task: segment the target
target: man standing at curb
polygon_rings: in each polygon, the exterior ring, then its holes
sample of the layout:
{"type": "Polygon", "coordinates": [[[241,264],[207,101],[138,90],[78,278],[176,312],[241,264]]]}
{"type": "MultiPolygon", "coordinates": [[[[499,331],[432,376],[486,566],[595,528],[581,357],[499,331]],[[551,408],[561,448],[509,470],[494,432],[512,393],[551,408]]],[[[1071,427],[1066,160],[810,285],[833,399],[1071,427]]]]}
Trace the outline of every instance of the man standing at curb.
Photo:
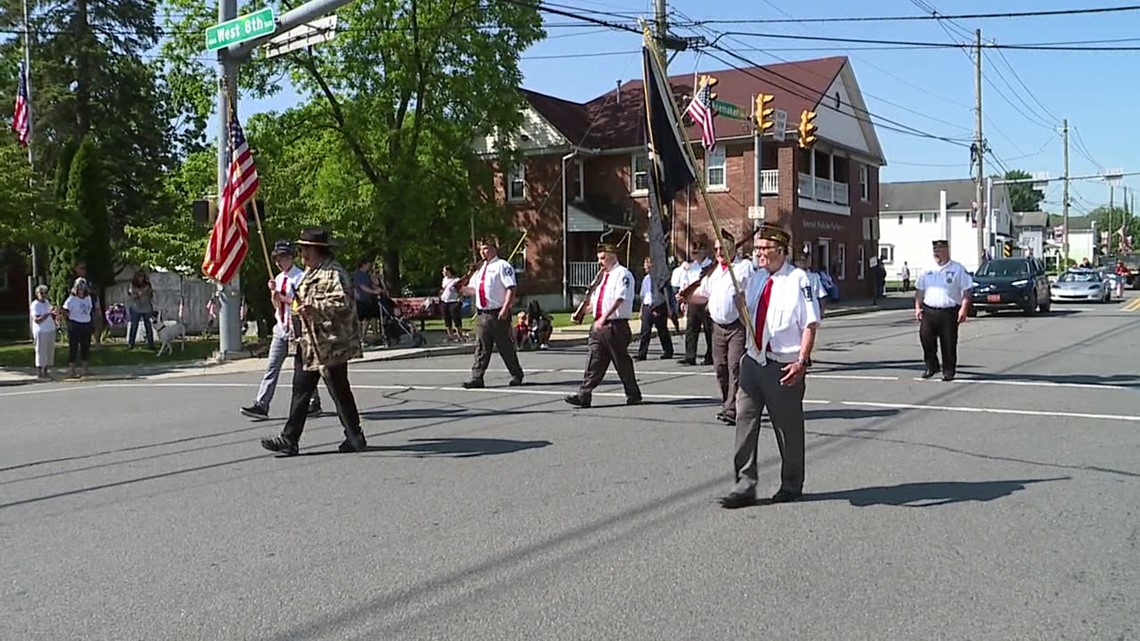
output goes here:
{"type": "Polygon", "coordinates": [[[762,413],[767,408],[782,460],[781,487],[771,499],[773,503],[793,501],[801,497],[804,480],[805,434],[803,402],[808,361],[814,345],[819,318],[813,290],[805,272],[793,266],[789,257],[790,233],[776,225],[765,222],[754,236],[759,269],[749,280],[744,294],[746,310],[753,320],[754,333],[741,364],[737,408],[736,450],[734,460],[736,483],[731,492],[722,499],[722,506],[731,509],[755,504],[758,481],[758,441],[762,413]]]}
{"type": "MultiPolygon", "coordinates": [[[[279,274],[268,284],[274,309],[275,324],[269,351],[267,367],[255,401],[251,406],[241,408],[241,413],[248,417],[262,420],[268,418],[268,411],[278,383],[283,364],[288,354],[293,321],[292,303],[304,271],[294,264],[294,252],[288,241],[278,241],[274,246],[272,257],[280,270],[279,274]]],[[[321,406],[318,392],[314,392],[308,413],[310,417],[321,414],[321,406]]]]}
{"type": "Polygon", "coordinates": [[[335,259],[329,235],[324,229],[305,229],[297,243],[306,271],[297,286],[294,312],[299,316],[300,334],[295,358],[291,409],[281,435],[260,441],[263,448],[290,456],[297,455],[299,441],[303,432],[311,400],[319,381],[323,378],[335,406],[346,437],[338,448],[340,452],[360,452],[366,450],[366,441],[361,428],[360,418],[348,377],[348,360],[362,356],[361,325],[354,306],[351,277],[335,259]]]}
{"type": "Polygon", "coordinates": [[[494,348],[497,347],[503,361],[511,375],[510,387],[522,385],[524,374],[518,359],[516,347],[510,336],[511,310],[515,296],[516,280],[512,265],[497,256],[498,242],[491,237],[481,241],[480,250],[484,263],[472,276],[463,290],[465,294],[474,295],[477,314],[475,327],[476,345],[475,358],[470,379],[461,385],[467,389],[479,389],[485,386],[484,379],[494,348]]]}
{"type": "Polygon", "coordinates": [[[565,397],[567,403],[578,407],[587,408],[591,406],[592,390],[600,384],[612,362],[624,387],[627,405],[636,405],[642,403],[642,394],[637,384],[633,362],[627,350],[632,338],[629,320],[631,316],[634,296],[633,274],[618,262],[615,245],[608,243],[602,243],[597,246],[598,261],[604,273],[601,283],[592,298],[590,306],[594,319],[589,336],[589,358],[579,393],[565,397]]]}

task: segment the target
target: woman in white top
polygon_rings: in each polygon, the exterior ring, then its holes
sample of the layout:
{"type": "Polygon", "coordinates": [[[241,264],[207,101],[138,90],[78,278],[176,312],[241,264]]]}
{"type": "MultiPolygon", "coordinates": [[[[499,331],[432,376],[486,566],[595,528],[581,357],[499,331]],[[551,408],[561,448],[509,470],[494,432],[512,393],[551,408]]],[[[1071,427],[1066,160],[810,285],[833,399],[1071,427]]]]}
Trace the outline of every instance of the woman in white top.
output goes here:
{"type": "Polygon", "coordinates": [[[83,277],[76,279],[70,295],[64,303],[63,307],[67,320],[69,377],[75,377],[75,364],[77,355],[82,366],[82,376],[88,375],[89,371],[88,367],[93,326],[93,300],[89,292],[88,281],[83,277]]]}
{"type": "Polygon", "coordinates": [[[49,368],[54,366],[56,327],[52,306],[47,297],[48,289],[47,285],[40,285],[35,288],[35,297],[30,306],[31,331],[35,348],[35,363],[39,380],[50,380],[49,368]]]}
{"type": "Polygon", "coordinates": [[[442,313],[448,335],[447,341],[462,341],[466,339],[462,326],[462,298],[457,286],[460,278],[448,264],[442,268],[442,277],[440,295],[440,300],[442,304],[442,313]]]}

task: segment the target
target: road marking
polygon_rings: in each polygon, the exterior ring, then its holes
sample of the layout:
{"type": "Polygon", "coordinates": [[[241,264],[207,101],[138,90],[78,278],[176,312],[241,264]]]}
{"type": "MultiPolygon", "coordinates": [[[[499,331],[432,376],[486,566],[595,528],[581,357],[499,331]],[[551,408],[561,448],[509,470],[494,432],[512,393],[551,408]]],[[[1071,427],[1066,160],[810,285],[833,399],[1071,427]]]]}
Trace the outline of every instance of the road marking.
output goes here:
{"type": "MultiPolygon", "coordinates": [[[[350,373],[399,374],[432,373],[452,373],[461,374],[470,372],[470,368],[444,369],[440,368],[424,369],[413,368],[395,369],[363,369],[351,368],[350,373]]],[[[900,377],[894,376],[819,374],[810,373],[809,378],[848,380],[898,381],[900,377]]],[[[715,372],[709,371],[674,370],[635,370],[638,375],[661,376],[715,376],[715,372]]],[[[581,373],[581,368],[559,368],[555,369],[525,369],[526,374],[539,373],[581,373]]]]}
{"type": "Polygon", "coordinates": [[[1140,422],[1140,416],[1048,411],[974,407],[958,407],[863,401],[839,401],[842,405],[857,407],[872,407],[894,409],[902,409],[972,413],[1006,414],[1011,415],[1047,417],[1058,417],[1124,421],[1129,422],[1140,422]]]}
{"type": "MultiPolygon", "coordinates": [[[[1055,387],[1089,389],[1131,390],[1131,387],[1112,384],[1078,383],[1055,381],[1000,380],[957,378],[952,383],[1001,385],[1035,387],[1055,387]]],[[[943,381],[933,379],[924,379],[916,377],[911,380],[928,383],[933,382],[943,383],[943,381]]]]}
{"type": "Polygon", "coordinates": [[[1129,312],[1136,311],[1140,310],[1140,297],[1136,297],[1122,304],[1122,309],[1129,312]]]}

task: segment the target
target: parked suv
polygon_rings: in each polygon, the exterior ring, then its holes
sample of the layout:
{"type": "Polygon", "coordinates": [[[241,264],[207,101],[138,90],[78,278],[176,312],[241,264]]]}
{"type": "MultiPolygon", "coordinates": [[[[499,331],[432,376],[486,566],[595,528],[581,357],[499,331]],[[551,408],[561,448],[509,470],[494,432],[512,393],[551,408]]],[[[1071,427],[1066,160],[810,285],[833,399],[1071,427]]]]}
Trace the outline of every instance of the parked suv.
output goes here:
{"type": "Polygon", "coordinates": [[[973,275],[975,286],[972,292],[972,305],[974,309],[990,312],[1006,309],[1020,309],[1027,315],[1032,315],[1038,311],[1049,312],[1051,305],[1051,287],[1042,262],[1032,257],[1016,257],[995,259],[984,262],[973,275]]]}

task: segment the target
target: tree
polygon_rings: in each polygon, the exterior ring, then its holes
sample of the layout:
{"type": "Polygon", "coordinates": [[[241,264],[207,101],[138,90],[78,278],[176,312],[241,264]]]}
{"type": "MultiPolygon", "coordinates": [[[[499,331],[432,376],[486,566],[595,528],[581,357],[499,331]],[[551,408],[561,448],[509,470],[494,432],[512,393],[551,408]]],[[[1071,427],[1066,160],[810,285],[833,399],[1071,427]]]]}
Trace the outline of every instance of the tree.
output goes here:
{"type": "MultiPolygon", "coordinates": [[[[504,140],[522,124],[519,53],[543,36],[537,6],[511,2],[461,4],[448,0],[361,0],[337,12],[341,28],[336,40],[274,60],[252,60],[241,76],[242,87],[259,96],[276,91],[274,79],[286,76],[310,100],[280,116],[284,124],[277,138],[319,154],[281,167],[309,166],[317,186],[304,186],[305,174],[291,173],[285,186],[268,171],[262,172],[270,202],[278,203],[278,188],[289,194],[285,208],[305,202],[308,217],[327,221],[341,238],[360,238],[359,253],[382,258],[389,286],[400,288],[403,270],[436,272],[441,255],[433,251],[441,244],[454,243],[457,230],[469,230],[472,216],[491,218],[481,231],[503,226],[507,213],[480,200],[488,177],[472,150],[471,141],[490,132],[499,132],[504,140]],[[420,262],[426,257],[434,263],[428,269],[420,262]]],[[[183,81],[198,76],[207,87],[211,74],[204,68],[196,74],[186,69],[202,63],[191,53],[200,50],[201,28],[213,20],[197,0],[171,0],[183,16],[165,50],[183,81]]],[[[208,114],[207,90],[192,91],[183,85],[178,91],[181,110],[208,114]]],[[[467,247],[466,232],[457,247],[467,247]]],[[[292,159],[294,151],[284,150],[282,156],[292,159]]],[[[256,146],[271,144],[259,137],[256,146]]]]}
{"type": "MultiPolygon", "coordinates": [[[[1006,185],[1012,211],[1019,212],[1027,212],[1038,211],[1041,202],[1045,199],[1045,195],[1042,191],[1034,189],[1031,183],[1016,183],[1006,185]]],[[[1004,179],[1009,180],[1030,179],[1034,177],[1027,172],[1020,170],[1010,170],[1004,175],[1004,179]]]]}
{"type": "Polygon", "coordinates": [[[55,300],[63,300],[72,283],[73,267],[78,262],[86,262],[90,276],[101,289],[113,284],[115,273],[105,196],[105,184],[101,164],[93,141],[89,138],[84,138],[75,151],[67,177],[67,187],[66,196],[68,207],[73,214],[67,222],[59,225],[62,233],[52,257],[52,292],[55,300]]]}
{"type": "MultiPolygon", "coordinates": [[[[1118,253],[1121,240],[1120,232],[1123,228],[1124,236],[1132,236],[1134,251],[1140,239],[1140,220],[1134,212],[1130,212],[1122,207],[1099,206],[1088,214],[1095,221],[1098,237],[1101,233],[1107,231],[1111,235],[1107,253],[1111,255],[1118,253]]],[[[1099,237],[1096,241],[1103,246],[1099,237]]]]}

